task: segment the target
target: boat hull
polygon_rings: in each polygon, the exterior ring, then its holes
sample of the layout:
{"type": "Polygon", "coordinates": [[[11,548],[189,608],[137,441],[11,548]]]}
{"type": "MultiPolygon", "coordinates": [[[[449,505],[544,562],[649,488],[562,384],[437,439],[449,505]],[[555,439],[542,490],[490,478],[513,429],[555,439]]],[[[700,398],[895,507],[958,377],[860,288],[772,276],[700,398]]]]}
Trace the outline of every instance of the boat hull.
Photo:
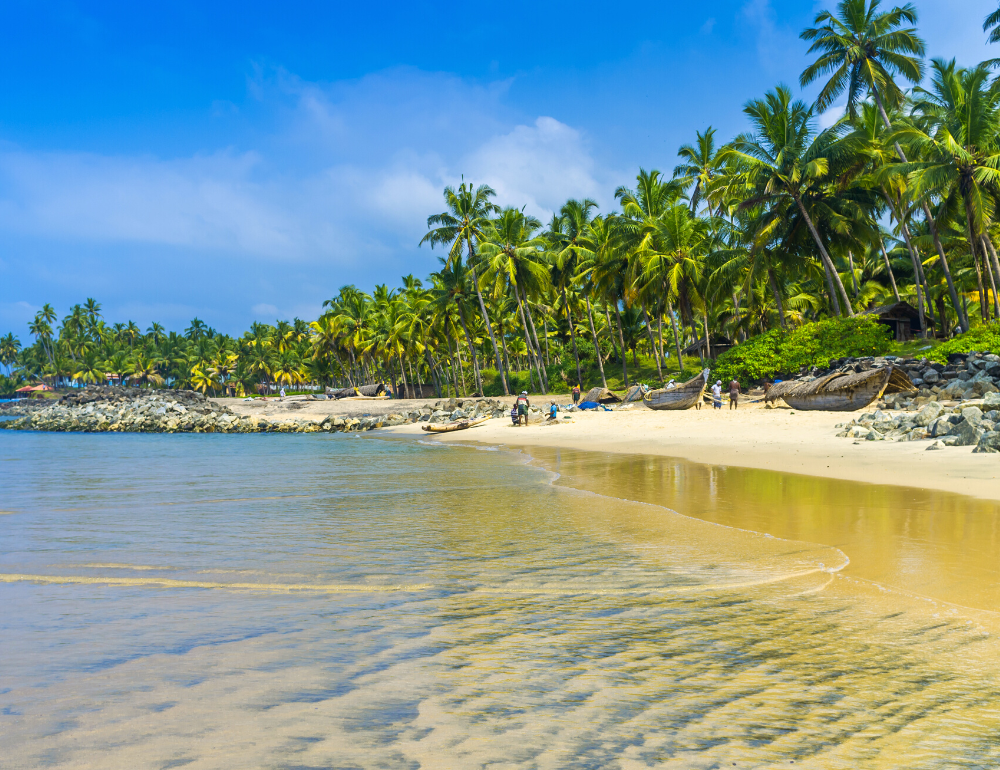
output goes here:
{"type": "Polygon", "coordinates": [[[705,369],[702,373],[695,378],[672,389],[662,389],[652,390],[645,394],[643,401],[646,407],[655,410],[685,410],[691,408],[703,398],[708,379],[709,370],[705,369]]]}
{"type": "Polygon", "coordinates": [[[771,388],[765,398],[769,403],[781,398],[792,408],[804,411],[855,411],[867,407],[887,392],[903,392],[915,390],[908,376],[901,369],[891,366],[859,373],[835,373],[807,383],[779,383],[771,388]]]}
{"type": "Polygon", "coordinates": [[[423,430],[428,432],[441,433],[451,432],[471,428],[483,423],[490,419],[489,417],[484,417],[477,420],[463,420],[453,423],[446,423],[430,424],[422,426],[423,430]]]}

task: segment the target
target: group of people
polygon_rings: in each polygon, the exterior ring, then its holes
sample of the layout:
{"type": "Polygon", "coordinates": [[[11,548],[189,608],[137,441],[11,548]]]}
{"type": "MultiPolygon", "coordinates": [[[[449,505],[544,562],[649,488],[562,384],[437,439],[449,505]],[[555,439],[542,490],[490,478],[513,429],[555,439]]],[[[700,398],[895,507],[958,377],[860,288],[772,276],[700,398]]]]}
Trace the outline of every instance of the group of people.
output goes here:
{"type": "MultiPolygon", "coordinates": [[[[511,410],[510,416],[514,425],[520,427],[523,421],[524,426],[528,426],[528,415],[530,407],[530,402],[527,391],[522,391],[518,396],[511,410]]],[[[547,422],[555,422],[558,418],[558,407],[555,401],[551,400],[548,413],[547,422]]],[[[574,388],[574,404],[579,399],[579,387],[574,388]]]]}

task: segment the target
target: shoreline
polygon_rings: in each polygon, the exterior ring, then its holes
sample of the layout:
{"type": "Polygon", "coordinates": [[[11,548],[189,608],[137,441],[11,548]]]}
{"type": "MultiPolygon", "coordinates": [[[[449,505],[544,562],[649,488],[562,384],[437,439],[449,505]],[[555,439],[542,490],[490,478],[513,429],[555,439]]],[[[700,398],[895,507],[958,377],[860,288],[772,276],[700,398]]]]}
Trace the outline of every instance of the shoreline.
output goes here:
{"type": "MultiPolygon", "coordinates": [[[[639,407],[626,411],[573,414],[573,419],[547,426],[534,424],[516,429],[508,420],[493,420],[470,430],[432,436],[438,441],[528,448],[540,447],[622,455],[673,457],[707,465],[741,467],[862,483],[942,491],[1000,502],[1000,457],[996,454],[973,454],[973,447],[950,447],[928,453],[929,441],[857,441],[837,436],[839,424],[845,424],[864,413],[799,412],[786,407],[767,409],[755,404],[742,406],[737,410],[690,410],[674,412],[657,412],[639,407]]],[[[428,437],[418,424],[382,428],[378,434],[428,437]]]]}

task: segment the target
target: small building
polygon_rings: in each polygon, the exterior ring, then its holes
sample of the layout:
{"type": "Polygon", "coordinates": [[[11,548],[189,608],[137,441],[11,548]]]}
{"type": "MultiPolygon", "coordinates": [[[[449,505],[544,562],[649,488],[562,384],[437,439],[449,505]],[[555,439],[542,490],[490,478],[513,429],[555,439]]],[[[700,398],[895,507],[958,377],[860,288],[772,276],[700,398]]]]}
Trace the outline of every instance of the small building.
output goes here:
{"type": "Polygon", "coordinates": [[[878,323],[888,326],[892,330],[895,340],[900,342],[910,340],[922,334],[923,330],[920,324],[919,312],[907,302],[901,301],[894,304],[870,308],[861,314],[875,316],[878,323]]]}
{"type": "Polygon", "coordinates": [[[43,383],[35,386],[26,386],[16,390],[15,393],[24,398],[42,397],[40,393],[53,390],[47,385],[43,383]]]}
{"type": "MultiPolygon", "coordinates": [[[[729,338],[720,334],[710,334],[711,349],[711,353],[710,357],[714,358],[733,347],[735,343],[729,338]]],[[[704,355],[705,349],[704,337],[697,340],[682,350],[682,355],[689,356],[704,355]]]]}

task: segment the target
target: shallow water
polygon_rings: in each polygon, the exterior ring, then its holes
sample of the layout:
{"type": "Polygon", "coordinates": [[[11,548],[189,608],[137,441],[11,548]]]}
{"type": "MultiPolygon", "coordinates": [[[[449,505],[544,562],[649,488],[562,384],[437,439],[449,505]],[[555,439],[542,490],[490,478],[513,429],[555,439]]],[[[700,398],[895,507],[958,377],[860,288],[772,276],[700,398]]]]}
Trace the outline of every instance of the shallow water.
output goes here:
{"type": "Polygon", "coordinates": [[[539,463],[559,471],[560,479],[513,453],[334,435],[79,435],[0,433],[0,607],[0,721],[5,767],[245,768],[378,767],[801,767],[985,767],[1000,759],[1000,657],[994,641],[996,509],[964,498],[893,497],[860,485],[810,486],[798,476],[761,476],[682,463],[537,452],[539,463]],[[954,585],[978,581],[979,587],[931,589],[962,569],[954,585]],[[969,605],[974,611],[922,598],[913,593],[969,605]],[[971,544],[977,550],[969,565],[957,556],[971,544]]]}

